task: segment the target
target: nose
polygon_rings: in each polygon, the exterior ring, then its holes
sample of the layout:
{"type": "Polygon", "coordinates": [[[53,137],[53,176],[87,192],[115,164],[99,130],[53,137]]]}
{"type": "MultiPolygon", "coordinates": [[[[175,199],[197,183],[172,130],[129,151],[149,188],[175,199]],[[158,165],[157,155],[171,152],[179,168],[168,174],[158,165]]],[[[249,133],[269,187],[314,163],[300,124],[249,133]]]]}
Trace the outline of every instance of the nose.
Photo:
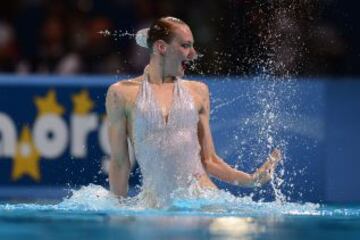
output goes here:
{"type": "Polygon", "coordinates": [[[191,48],[191,49],[188,56],[189,60],[191,60],[192,61],[197,59],[198,58],[198,54],[196,50],[193,48],[191,48]]]}

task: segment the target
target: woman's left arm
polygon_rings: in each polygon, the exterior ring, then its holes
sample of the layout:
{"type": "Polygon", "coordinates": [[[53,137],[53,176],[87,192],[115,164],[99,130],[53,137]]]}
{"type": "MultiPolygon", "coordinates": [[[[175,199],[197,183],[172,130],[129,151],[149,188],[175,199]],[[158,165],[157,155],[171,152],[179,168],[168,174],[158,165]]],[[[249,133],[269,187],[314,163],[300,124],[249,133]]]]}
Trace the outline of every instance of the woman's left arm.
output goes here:
{"type": "Polygon", "coordinates": [[[200,83],[198,91],[201,97],[202,105],[199,114],[198,133],[199,141],[201,148],[201,160],[207,173],[223,181],[245,187],[252,187],[261,185],[271,180],[272,173],[278,162],[281,158],[281,154],[279,150],[275,149],[270,155],[266,162],[253,174],[246,173],[236,169],[227,164],[224,160],[217,156],[213,142],[209,123],[210,113],[210,109],[209,92],[208,88],[204,83],[200,83]]]}

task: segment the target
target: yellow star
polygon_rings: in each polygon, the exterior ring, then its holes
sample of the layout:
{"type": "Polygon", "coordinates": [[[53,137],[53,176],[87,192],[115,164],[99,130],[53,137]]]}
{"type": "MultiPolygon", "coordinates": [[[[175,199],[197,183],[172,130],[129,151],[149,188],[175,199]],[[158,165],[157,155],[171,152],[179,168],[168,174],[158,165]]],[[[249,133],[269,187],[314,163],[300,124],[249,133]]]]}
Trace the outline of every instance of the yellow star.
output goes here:
{"type": "Polygon", "coordinates": [[[38,182],[41,178],[39,168],[40,154],[33,143],[31,133],[29,127],[25,126],[22,130],[20,139],[17,144],[15,153],[13,161],[12,180],[15,181],[25,175],[30,176],[34,180],[38,182]]]}
{"type": "Polygon", "coordinates": [[[38,117],[42,116],[43,115],[51,113],[52,114],[56,114],[61,115],[65,112],[64,107],[59,104],[56,99],[56,94],[54,90],[49,90],[46,96],[44,97],[35,97],[35,104],[38,110],[38,117]]]}
{"type": "Polygon", "coordinates": [[[91,99],[87,90],[83,89],[81,92],[72,96],[72,100],[74,108],[73,112],[78,115],[85,115],[90,112],[93,108],[94,107],[94,103],[91,99]]]}

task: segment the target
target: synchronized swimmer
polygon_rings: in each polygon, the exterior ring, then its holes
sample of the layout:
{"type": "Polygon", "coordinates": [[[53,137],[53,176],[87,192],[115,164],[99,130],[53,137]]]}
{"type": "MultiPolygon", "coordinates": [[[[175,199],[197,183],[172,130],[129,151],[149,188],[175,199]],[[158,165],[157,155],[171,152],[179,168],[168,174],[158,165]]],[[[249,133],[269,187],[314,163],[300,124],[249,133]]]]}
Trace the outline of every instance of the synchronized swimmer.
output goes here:
{"type": "Polygon", "coordinates": [[[240,186],[247,187],[260,186],[270,181],[274,170],[281,158],[280,150],[274,149],[261,167],[251,174],[246,173],[231,167],[216,154],[209,123],[210,108],[208,87],[203,82],[184,80],[182,78],[188,64],[197,58],[197,53],[194,48],[194,41],[192,33],[188,25],[181,20],[173,17],[164,17],[155,21],[149,28],[140,30],[136,35],[137,44],[150,50],[150,60],[142,75],[136,78],[120,81],[109,87],[106,100],[106,106],[109,123],[108,131],[111,149],[111,158],[109,172],[110,191],[120,197],[126,197],[128,189],[128,180],[131,168],[130,156],[134,155],[141,169],[143,181],[142,192],[154,206],[160,206],[171,199],[173,192],[179,189],[186,189],[195,184],[200,189],[218,189],[209,176],[240,186]]]}

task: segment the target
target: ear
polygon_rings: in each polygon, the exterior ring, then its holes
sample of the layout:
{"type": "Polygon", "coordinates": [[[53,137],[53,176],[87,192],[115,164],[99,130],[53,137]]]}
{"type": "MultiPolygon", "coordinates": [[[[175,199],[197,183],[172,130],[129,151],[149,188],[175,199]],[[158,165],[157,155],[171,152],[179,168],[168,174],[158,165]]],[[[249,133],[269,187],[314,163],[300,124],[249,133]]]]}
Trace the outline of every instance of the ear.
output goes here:
{"type": "Polygon", "coordinates": [[[164,55],[166,53],[168,44],[164,41],[163,40],[159,40],[155,42],[154,45],[157,53],[161,54],[159,55],[164,55]]]}

